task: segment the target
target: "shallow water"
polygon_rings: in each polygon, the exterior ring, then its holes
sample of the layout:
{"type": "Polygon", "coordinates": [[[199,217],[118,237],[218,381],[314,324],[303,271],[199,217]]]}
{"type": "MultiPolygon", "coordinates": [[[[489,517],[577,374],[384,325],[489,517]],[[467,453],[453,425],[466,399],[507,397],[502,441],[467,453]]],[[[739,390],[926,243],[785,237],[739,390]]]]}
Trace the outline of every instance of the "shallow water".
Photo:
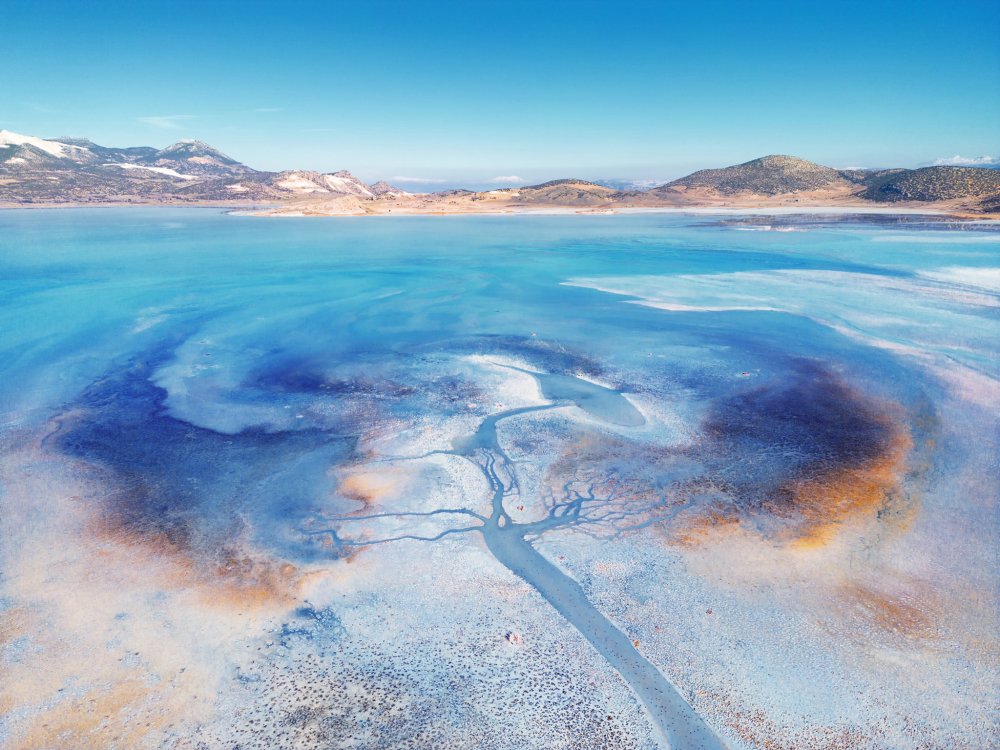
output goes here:
{"type": "Polygon", "coordinates": [[[0,212],[0,406],[3,545],[0,611],[3,681],[19,687],[0,704],[0,738],[6,746],[278,746],[677,747],[988,746],[997,739],[997,407],[1000,402],[1000,232],[995,224],[954,224],[915,217],[712,217],[679,215],[423,217],[266,220],[192,208],[0,212]]]}

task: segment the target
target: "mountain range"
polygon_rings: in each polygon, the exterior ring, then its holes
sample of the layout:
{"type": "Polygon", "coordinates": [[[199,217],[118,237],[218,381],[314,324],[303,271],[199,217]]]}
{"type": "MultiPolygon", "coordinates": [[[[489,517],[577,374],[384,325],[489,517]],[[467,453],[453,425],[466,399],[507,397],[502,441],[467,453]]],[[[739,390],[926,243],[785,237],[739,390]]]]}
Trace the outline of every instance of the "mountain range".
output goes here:
{"type": "Polygon", "coordinates": [[[277,204],[271,212],[330,213],[449,212],[554,207],[600,210],[619,207],[805,205],[929,205],[971,213],[1000,213],[1000,171],[978,167],[934,166],[914,169],[838,170],[791,156],[771,155],[726,168],[701,170],[663,185],[635,187],[621,180],[602,184],[581,179],[559,179],[532,186],[481,191],[452,190],[429,194],[410,194],[383,181],[368,185],[346,170],[330,173],[300,170],[273,172],[255,170],[201,141],[184,140],[162,149],[147,147],[107,147],[79,138],[46,139],[0,130],[0,204],[227,203],[263,202],[277,204]]]}
{"type": "Polygon", "coordinates": [[[297,196],[348,195],[368,200],[387,195],[406,195],[403,191],[383,182],[369,186],[347,171],[325,174],[313,171],[270,172],[254,170],[200,140],[185,140],[161,149],[146,147],[119,148],[100,146],[86,139],[68,138],[44,139],[0,130],[0,203],[26,204],[37,203],[121,203],[233,201],[279,201],[297,196]]]}

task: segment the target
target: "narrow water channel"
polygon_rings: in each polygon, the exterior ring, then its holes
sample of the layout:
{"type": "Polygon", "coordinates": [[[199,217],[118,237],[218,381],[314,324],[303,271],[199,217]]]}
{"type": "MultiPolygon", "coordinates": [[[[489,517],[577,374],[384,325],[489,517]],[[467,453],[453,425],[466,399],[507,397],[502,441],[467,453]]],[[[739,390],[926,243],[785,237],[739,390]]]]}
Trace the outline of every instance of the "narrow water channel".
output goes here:
{"type": "Polygon", "coordinates": [[[715,750],[727,747],[685,700],[665,676],[637,650],[629,639],[589,601],[581,586],[538,552],[525,536],[536,535],[554,526],[572,523],[572,517],[548,518],[530,523],[515,523],[504,509],[504,499],[517,489],[515,466],[499,444],[496,425],[505,418],[571,403],[600,419],[627,426],[640,426],[644,419],[639,411],[620,393],[589,382],[566,376],[542,375],[524,370],[538,379],[544,396],[559,400],[552,404],[514,409],[493,415],[483,421],[475,434],[457,443],[454,452],[472,461],[481,469],[493,492],[492,513],[481,529],[486,545],[497,560],[513,573],[528,583],[581,634],[623,678],[642,703],[665,742],[673,750],[715,750]]]}

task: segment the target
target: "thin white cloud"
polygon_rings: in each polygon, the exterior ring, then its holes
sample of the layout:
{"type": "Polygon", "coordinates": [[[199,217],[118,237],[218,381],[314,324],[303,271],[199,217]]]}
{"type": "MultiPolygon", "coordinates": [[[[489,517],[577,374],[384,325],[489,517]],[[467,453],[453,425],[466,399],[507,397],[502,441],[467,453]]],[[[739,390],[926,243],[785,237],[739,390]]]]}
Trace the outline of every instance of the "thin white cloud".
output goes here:
{"type": "Polygon", "coordinates": [[[303,129],[300,129],[299,132],[308,133],[317,133],[334,132],[337,130],[334,128],[307,128],[303,129]]]}
{"type": "Polygon", "coordinates": [[[405,176],[394,176],[387,179],[391,182],[404,182],[416,184],[440,184],[448,181],[444,179],[405,176]]]}
{"type": "Polygon", "coordinates": [[[284,108],[278,107],[260,107],[255,109],[252,111],[259,113],[273,113],[282,112],[284,108]]]}
{"type": "Polygon", "coordinates": [[[510,175],[508,176],[500,176],[494,177],[486,182],[497,184],[502,183],[519,183],[527,181],[523,178],[515,175],[510,175]]]}
{"type": "Polygon", "coordinates": [[[993,165],[998,163],[996,157],[985,155],[978,157],[966,157],[959,155],[954,156],[936,159],[932,164],[935,166],[974,166],[993,165]]]}
{"type": "Polygon", "coordinates": [[[181,128],[181,123],[189,120],[196,119],[197,116],[191,115],[168,115],[164,116],[149,116],[136,118],[136,120],[145,124],[161,129],[173,130],[181,128]]]}

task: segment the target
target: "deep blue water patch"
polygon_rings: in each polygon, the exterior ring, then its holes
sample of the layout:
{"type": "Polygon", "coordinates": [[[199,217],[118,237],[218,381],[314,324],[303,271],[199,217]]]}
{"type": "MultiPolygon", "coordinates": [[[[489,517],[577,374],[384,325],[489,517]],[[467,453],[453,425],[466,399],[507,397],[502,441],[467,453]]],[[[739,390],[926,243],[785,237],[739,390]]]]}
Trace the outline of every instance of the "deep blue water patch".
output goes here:
{"type": "Polygon", "coordinates": [[[177,547],[208,552],[241,533],[245,519],[254,525],[255,533],[280,546],[276,551],[293,560],[313,559],[318,553],[310,542],[279,530],[296,523],[310,510],[329,481],[320,473],[286,489],[275,488],[272,478],[308,454],[322,450],[329,461],[347,460],[353,455],[362,425],[339,425],[335,435],[314,428],[272,432],[254,427],[233,435],[219,433],[172,417],[164,407],[165,391],[150,380],[158,364],[169,359],[173,346],[167,345],[132,359],[86,389],[74,403],[69,404],[60,429],[48,441],[66,454],[107,471],[111,490],[102,498],[100,511],[108,525],[141,539],[161,536],[177,547]]]}
{"type": "Polygon", "coordinates": [[[779,507],[792,501],[790,487],[798,481],[822,477],[825,473],[858,468],[885,455],[891,446],[896,429],[887,413],[815,360],[797,360],[790,371],[766,383],[715,401],[702,427],[710,456],[710,475],[718,478],[733,492],[744,508],[779,507]]]}

